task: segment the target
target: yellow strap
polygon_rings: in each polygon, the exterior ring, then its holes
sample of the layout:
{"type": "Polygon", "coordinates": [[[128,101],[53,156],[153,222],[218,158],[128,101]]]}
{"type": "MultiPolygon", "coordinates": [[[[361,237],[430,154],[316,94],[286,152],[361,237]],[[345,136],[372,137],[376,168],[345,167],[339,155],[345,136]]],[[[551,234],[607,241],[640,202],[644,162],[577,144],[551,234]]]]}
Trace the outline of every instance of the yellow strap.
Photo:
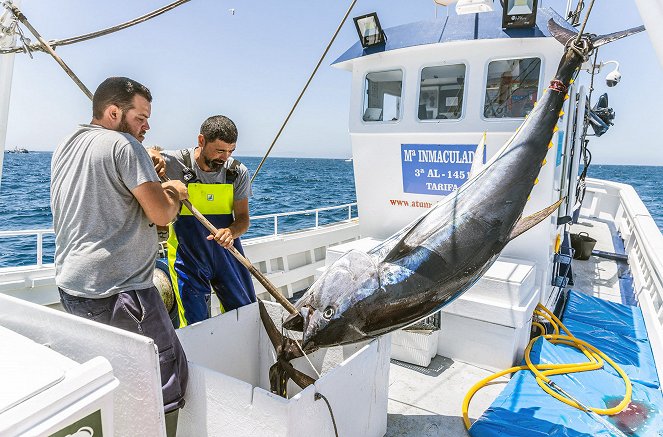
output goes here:
{"type": "Polygon", "coordinates": [[[177,250],[179,243],[172,224],[169,224],[169,237],[167,241],[168,251],[167,249],[168,259],[168,264],[171,281],[175,296],[178,309],[179,321],[179,328],[182,328],[188,325],[185,315],[179,288],[178,275],[174,266],[176,259],[177,250]]]}
{"type": "MultiPolygon", "coordinates": [[[[189,199],[194,207],[203,214],[231,214],[233,209],[234,195],[232,184],[214,184],[192,183],[188,185],[189,199]]],[[[181,215],[193,215],[186,206],[182,206],[181,215]]]]}

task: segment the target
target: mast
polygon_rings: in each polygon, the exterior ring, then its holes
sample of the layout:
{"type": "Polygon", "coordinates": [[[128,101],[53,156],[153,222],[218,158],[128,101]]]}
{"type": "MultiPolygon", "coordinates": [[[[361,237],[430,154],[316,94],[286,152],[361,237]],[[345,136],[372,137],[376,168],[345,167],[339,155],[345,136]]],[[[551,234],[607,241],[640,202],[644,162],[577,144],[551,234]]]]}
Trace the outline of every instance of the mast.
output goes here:
{"type": "MultiPolygon", "coordinates": [[[[14,62],[14,54],[8,54],[0,56],[0,190],[1,188],[2,172],[8,122],[9,108],[14,62]]],[[[0,47],[12,47],[17,39],[15,34],[6,35],[0,34],[0,47]]],[[[0,26],[5,29],[10,27],[13,16],[9,10],[6,9],[0,17],[0,26]]],[[[20,0],[15,0],[13,3],[20,7],[20,0]]]]}

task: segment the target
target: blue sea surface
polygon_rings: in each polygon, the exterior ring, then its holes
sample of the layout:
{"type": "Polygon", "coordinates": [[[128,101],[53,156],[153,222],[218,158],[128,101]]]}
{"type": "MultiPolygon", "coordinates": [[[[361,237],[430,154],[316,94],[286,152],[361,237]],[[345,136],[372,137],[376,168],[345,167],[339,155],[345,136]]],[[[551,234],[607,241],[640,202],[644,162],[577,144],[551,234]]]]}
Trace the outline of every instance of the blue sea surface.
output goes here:
{"type": "MultiPolygon", "coordinates": [[[[339,159],[281,158],[269,158],[262,167],[253,185],[253,195],[250,199],[250,212],[252,216],[303,210],[347,204],[356,202],[352,161],[339,159]]],[[[52,152],[31,152],[27,154],[4,153],[4,167],[0,189],[0,230],[52,229],[52,217],[50,209],[50,167],[52,152]]],[[[0,267],[32,265],[36,263],[37,238],[33,236],[7,237],[0,236],[0,267]]],[[[315,213],[305,215],[280,217],[278,221],[279,233],[315,226],[315,213]]],[[[274,234],[274,219],[253,220],[249,230],[242,239],[274,234]]],[[[319,226],[348,218],[348,208],[337,210],[319,212],[319,226]]],[[[52,234],[44,236],[43,263],[53,263],[54,239],[52,234]]],[[[262,159],[255,157],[238,157],[249,169],[252,175],[262,159]]],[[[357,209],[352,207],[352,216],[357,217],[357,209]]]]}
{"type": "MultiPolygon", "coordinates": [[[[352,161],[339,159],[269,158],[262,168],[253,185],[253,196],[250,200],[250,211],[252,216],[304,210],[356,202],[352,161]]],[[[27,154],[4,154],[4,168],[0,190],[0,230],[48,229],[52,227],[52,218],[49,205],[50,198],[49,191],[51,152],[31,152],[27,154]]],[[[592,165],[588,173],[589,177],[616,181],[633,185],[659,227],[663,229],[663,167],[592,165]]],[[[0,237],[0,267],[32,265],[36,263],[36,236],[22,236],[18,237],[0,237]]],[[[279,218],[279,233],[313,226],[315,222],[315,214],[279,218]]],[[[250,231],[242,238],[273,234],[273,220],[252,220],[250,231]]],[[[346,219],[348,214],[347,208],[341,210],[320,212],[319,225],[346,219]]],[[[53,263],[54,241],[53,235],[45,235],[43,263],[53,263]]],[[[256,157],[238,157],[253,173],[261,160],[256,157]]],[[[356,208],[351,213],[356,217],[356,208]]]]}

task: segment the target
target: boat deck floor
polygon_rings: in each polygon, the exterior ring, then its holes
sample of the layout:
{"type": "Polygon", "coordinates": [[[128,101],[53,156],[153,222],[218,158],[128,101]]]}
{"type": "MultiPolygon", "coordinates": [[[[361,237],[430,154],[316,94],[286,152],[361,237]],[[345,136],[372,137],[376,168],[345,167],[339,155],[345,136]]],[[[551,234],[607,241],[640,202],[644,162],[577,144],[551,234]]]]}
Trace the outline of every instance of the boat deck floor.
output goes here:
{"type": "MultiPolygon", "coordinates": [[[[390,367],[387,436],[467,436],[462,417],[462,403],[465,396],[474,384],[493,373],[493,371],[437,355],[426,368],[392,360],[390,367]]],[[[632,288],[628,280],[629,272],[625,263],[591,255],[589,260],[573,260],[572,267],[574,284],[568,288],[595,296],[612,302],[627,303],[632,296],[632,288]]],[[[581,217],[578,223],[572,226],[571,233],[586,232],[597,241],[595,250],[611,253],[623,253],[623,245],[613,225],[600,219],[581,217]]],[[[502,377],[476,393],[470,405],[469,416],[472,423],[486,410],[503,389],[509,379],[502,377]]]]}

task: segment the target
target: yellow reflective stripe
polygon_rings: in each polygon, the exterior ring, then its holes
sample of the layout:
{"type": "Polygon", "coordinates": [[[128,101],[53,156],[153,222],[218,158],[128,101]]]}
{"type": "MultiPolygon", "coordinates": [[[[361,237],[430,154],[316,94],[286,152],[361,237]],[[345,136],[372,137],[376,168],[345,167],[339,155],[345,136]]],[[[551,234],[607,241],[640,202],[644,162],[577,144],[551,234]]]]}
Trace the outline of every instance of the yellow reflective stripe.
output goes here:
{"type": "Polygon", "coordinates": [[[169,271],[174,292],[178,309],[179,321],[179,328],[182,328],[188,325],[185,315],[184,309],[179,291],[178,276],[174,266],[177,254],[178,242],[172,223],[169,226],[169,237],[167,241],[168,251],[167,249],[168,257],[168,263],[169,271]]]}
{"type": "MultiPolygon", "coordinates": [[[[194,207],[202,214],[231,214],[232,212],[234,199],[233,194],[233,184],[212,184],[192,183],[188,185],[189,199],[194,207]]],[[[181,215],[193,215],[186,206],[182,206],[181,215]]]]}

